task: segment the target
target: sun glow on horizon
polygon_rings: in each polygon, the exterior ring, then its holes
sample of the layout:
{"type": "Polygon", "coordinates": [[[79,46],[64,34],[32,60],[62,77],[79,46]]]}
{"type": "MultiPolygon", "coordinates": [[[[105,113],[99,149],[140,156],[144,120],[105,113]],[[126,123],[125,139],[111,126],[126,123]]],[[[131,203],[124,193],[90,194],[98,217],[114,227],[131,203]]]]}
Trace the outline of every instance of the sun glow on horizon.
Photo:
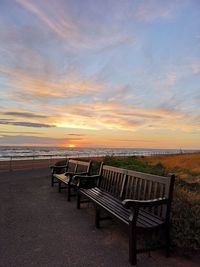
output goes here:
{"type": "Polygon", "coordinates": [[[68,147],[71,148],[75,148],[77,146],[74,144],[69,144],[68,147]]]}

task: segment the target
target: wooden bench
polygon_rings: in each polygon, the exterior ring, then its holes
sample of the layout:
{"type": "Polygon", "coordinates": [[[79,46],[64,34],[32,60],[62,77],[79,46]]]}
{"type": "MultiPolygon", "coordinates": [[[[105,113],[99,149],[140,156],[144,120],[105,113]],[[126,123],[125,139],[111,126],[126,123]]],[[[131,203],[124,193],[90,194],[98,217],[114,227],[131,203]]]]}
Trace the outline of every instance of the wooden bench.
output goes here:
{"type": "Polygon", "coordinates": [[[57,174],[61,174],[66,172],[68,167],[68,163],[69,159],[65,159],[67,160],[63,161],[63,165],[52,165],[50,166],[51,170],[51,186],[53,187],[55,183],[58,183],[58,180],[56,179],[54,179],[54,175],[57,174]]]}
{"type": "MultiPolygon", "coordinates": [[[[98,229],[100,226],[100,221],[106,219],[100,216],[100,211],[105,210],[112,217],[116,218],[121,222],[128,226],[129,234],[129,262],[134,265],[137,264],[136,253],[139,253],[154,250],[163,246],[166,250],[166,255],[169,256],[170,242],[170,213],[175,175],[170,175],[167,177],[158,176],[104,165],[100,176],[90,177],[76,176],[79,181],[79,187],[77,201],[77,208],[80,209],[80,204],[85,202],[88,200],[93,202],[95,207],[95,224],[98,229]],[[164,244],[149,245],[142,248],[137,248],[137,237],[140,232],[150,232],[151,237],[153,232],[155,235],[159,228],[164,235],[164,244]]],[[[148,237],[148,242],[150,241],[148,237]]]]}
{"type": "Polygon", "coordinates": [[[76,189],[76,184],[72,182],[72,177],[75,175],[89,175],[91,167],[91,161],[88,162],[70,159],[69,159],[66,164],[58,168],[58,166],[51,166],[52,170],[53,168],[52,175],[52,183],[51,181],[52,186],[56,183],[58,183],[58,190],[60,193],[62,189],[67,188],[68,190],[68,201],[72,200],[71,199],[72,194],[71,193],[71,189],[76,189]],[[64,172],[62,173],[60,173],[60,169],[64,170],[64,172]]]}

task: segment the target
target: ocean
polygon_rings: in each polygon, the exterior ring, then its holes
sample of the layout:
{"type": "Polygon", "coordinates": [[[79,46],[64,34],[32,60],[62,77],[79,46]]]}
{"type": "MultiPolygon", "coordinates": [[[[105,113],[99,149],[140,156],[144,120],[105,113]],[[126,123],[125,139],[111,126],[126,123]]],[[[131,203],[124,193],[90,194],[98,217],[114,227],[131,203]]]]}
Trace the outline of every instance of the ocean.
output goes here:
{"type": "Polygon", "coordinates": [[[8,160],[13,159],[17,160],[24,159],[32,159],[39,158],[43,159],[48,158],[77,157],[96,157],[110,155],[117,156],[141,156],[141,155],[145,156],[159,154],[171,154],[190,153],[194,153],[199,151],[197,150],[193,150],[171,149],[155,149],[133,148],[76,148],[52,147],[39,147],[17,146],[13,147],[9,146],[0,146],[0,161],[8,160]]]}

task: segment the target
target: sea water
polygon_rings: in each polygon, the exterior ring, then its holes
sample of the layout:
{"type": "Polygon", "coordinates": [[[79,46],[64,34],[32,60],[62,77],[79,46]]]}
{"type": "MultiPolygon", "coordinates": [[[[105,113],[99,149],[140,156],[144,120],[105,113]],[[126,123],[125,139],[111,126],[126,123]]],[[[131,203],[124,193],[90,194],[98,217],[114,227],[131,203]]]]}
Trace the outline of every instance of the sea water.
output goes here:
{"type": "Polygon", "coordinates": [[[93,148],[76,148],[54,147],[43,147],[15,146],[0,146],[0,160],[19,159],[43,158],[58,157],[97,157],[109,155],[110,156],[139,156],[143,155],[143,156],[159,154],[169,154],[190,153],[194,153],[199,151],[193,150],[171,149],[155,149],[133,148],[97,148],[99,147],[93,148]]]}

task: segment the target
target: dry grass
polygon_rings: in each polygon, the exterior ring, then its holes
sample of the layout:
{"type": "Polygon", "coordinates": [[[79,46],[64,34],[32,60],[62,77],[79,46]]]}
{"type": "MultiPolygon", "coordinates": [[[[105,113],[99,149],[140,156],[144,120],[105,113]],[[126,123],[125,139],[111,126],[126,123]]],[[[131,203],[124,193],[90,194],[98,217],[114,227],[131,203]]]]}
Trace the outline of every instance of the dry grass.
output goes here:
{"type": "Polygon", "coordinates": [[[175,173],[176,179],[174,194],[174,198],[172,214],[173,228],[172,234],[175,245],[186,250],[193,249],[199,251],[200,247],[200,220],[197,218],[200,218],[200,153],[196,154],[186,154],[157,156],[147,157],[142,159],[147,163],[153,165],[162,164],[167,171],[175,173]]]}
{"type": "Polygon", "coordinates": [[[155,164],[160,163],[170,168],[175,168],[179,167],[183,169],[188,169],[199,172],[200,174],[200,153],[195,153],[197,154],[187,154],[169,155],[162,155],[147,157],[145,159],[147,162],[155,164]]]}
{"type": "Polygon", "coordinates": [[[195,153],[197,154],[188,154],[168,155],[160,155],[156,156],[146,157],[143,160],[147,163],[152,164],[150,165],[155,165],[160,163],[165,166],[165,168],[169,170],[170,171],[174,172],[183,180],[188,182],[189,183],[194,183],[192,182],[200,183],[200,153],[195,153]]]}

